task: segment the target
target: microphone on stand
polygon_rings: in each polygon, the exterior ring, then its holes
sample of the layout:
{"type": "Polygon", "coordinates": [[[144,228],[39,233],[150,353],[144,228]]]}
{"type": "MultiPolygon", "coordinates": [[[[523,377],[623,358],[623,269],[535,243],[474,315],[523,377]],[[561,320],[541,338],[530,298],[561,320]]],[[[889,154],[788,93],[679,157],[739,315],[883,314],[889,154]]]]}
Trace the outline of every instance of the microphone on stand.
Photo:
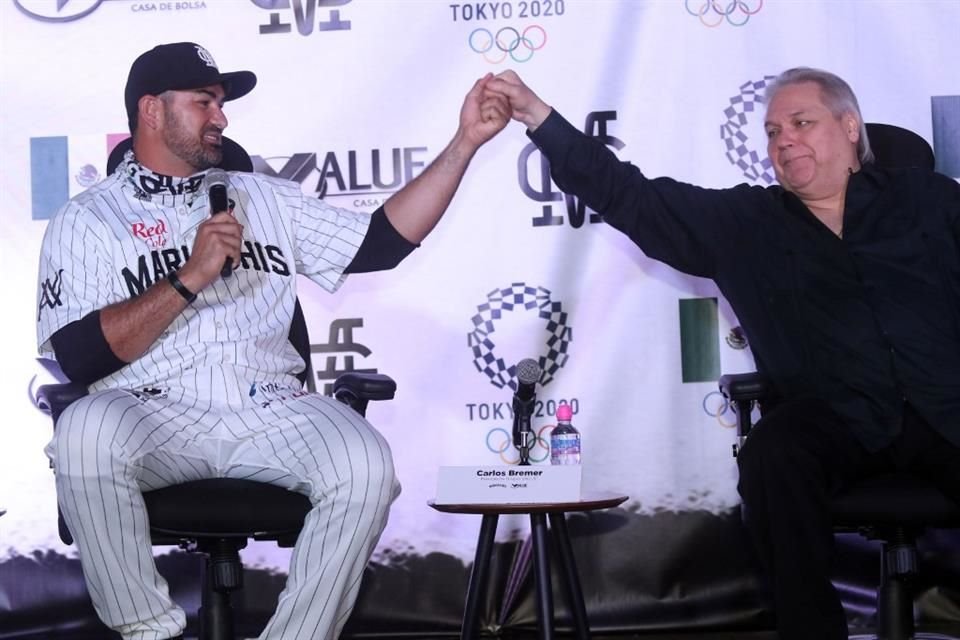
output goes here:
{"type": "Polygon", "coordinates": [[[542,369],[535,360],[527,358],[520,361],[517,366],[517,387],[513,397],[512,407],[513,411],[513,445],[518,449],[520,458],[519,464],[523,466],[529,465],[529,453],[534,443],[534,435],[531,428],[531,419],[536,398],[535,387],[542,374],[542,369]]]}
{"type": "MultiPolygon", "coordinates": [[[[213,168],[207,174],[205,178],[208,190],[211,213],[211,215],[229,210],[229,204],[227,196],[227,188],[229,181],[228,175],[224,170],[217,168],[213,168]]],[[[233,267],[231,258],[227,257],[221,271],[221,277],[226,278],[231,276],[233,267]]]]}

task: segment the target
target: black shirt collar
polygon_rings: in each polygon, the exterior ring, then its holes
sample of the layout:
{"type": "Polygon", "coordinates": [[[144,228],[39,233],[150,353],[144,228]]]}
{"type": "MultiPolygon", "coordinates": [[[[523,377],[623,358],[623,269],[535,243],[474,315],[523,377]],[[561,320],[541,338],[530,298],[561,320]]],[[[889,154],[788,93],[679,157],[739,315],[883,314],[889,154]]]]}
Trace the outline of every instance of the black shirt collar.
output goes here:
{"type": "MultiPolygon", "coordinates": [[[[845,199],[844,215],[845,220],[852,217],[869,206],[889,181],[889,174],[884,170],[878,167],[873,162],[862,165],[860,170],[851,174],[848,181],[845,199]]],[[[777,185],[778,195],[786,209],[793,214],[816,219],[800,198],[780,185],[777,185]]]]}

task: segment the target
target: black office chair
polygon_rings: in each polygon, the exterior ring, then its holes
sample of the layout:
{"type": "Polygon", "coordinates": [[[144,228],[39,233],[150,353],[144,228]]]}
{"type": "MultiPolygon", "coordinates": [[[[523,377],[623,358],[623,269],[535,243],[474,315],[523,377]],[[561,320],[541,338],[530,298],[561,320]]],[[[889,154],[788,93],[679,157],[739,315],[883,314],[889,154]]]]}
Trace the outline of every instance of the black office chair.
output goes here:
{"type": "MultiPolygon", "coordinates": [[[[185,550],[205,553],[206,559],[202,582],[202,598],[199,613],[199,640],[235,640],[231,600],[231,592],[242,588],[242,565],[238,552],[247,545],[248,539],[276,541],[281,548],[293,546],[311,505],[307,496],[257,481],[234,479],[205,479],[174,485],[144,493],[153,545],[178,545],[185,550]]],[[[364,416],[369,400],[384,400],[394,398],[396,383],[385,374],[347,373],[338,377],[333,386],[333,395],[364,416]]],[[[43,385],[38,389],[37,404],[50,413],[55,427],[58,418],[71,402],[87,394],[86,386],[74,383],[43,385]]],[[[307,365],[299,379],[304,385],[310,373],[310,345],[305,318],[297,301],[288,338],[307,365]]],[[[252,161],[240,145],[224,137],[224,158],[220,167],[229,170],[252,171],[252,161]]],[[[128,138],[115,148],[108,161],[108,173],[112,173],[132,143],[128,138]]],[[[60,538],[67,544],[72,544],[73,538],[62,516],[58,513],[60,538]]]]}
{"type": "MultiPolygon", "coordinates": [[[[898,473],[874,477],[858,483],[833,498],[831,504],[834,527],[837,532],[857,532],[869,539],[881,541],[880,585],[877,592],[877,637],[881,640],[910,640],[914,638],[949,638],[933,634],[916,636],[911,582],[918,572],[916,540],[925,528],[960,528],[960,508],[935,488],[919,478],[898,473]]],[[[920,135],[893,125],[867,123],[867,132],[878,166],[934,168],[934,154],[928,143],[920,135]]],[[[772,387],[759,373],[722,375],[719,381],[720,390],[730,402],[737,415],[738,442],[734,446],[734,457],[752,428],[751,410],[758,405],[763,411],[763,401],[771,399],[772,387]]]]}

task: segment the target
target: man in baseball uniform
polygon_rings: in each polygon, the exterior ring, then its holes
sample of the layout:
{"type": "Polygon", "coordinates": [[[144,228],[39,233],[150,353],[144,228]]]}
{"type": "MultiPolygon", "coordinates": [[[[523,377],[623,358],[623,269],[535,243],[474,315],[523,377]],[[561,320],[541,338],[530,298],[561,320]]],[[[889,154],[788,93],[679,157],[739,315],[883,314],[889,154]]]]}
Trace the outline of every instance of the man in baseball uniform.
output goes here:
{"type": "Polygon", "coordinates": [[[252,173],[228,173],[228,210],[212,211],[206,175],[221,161],[225,103],[251,92],[257,79],[249,70],[222,74],[208,51],[192,42],[159,45],[135,59],[124,94],[134,146],[113,174],[66,204],[51,221],[43,241],[39,272],[38,339],[41,354],[55,357],[71,380],[89,385],[90,394],[65,410],[47,452],[55,468],[59,505],[77,543],[87,585],[98,615],[126,639],[149,640],[180,637],[186,624],[183,610],[172,602],[153,561],[142,491],[203,478],[230,477],[261,480],[309,495],[313,504],[293,553],[287,586],[261,638],[273,640],[336,638],[351,611],[365,565],[386,522],[389,506],[399,491],[387,442],[365,419],[328,397],[304,392],[295,376],[305,365],[287,339],[296,297],[297,272],[334,293],[349,273],[392,268],[423,240],[444,213],[475,151],[508,123],[510,110],[503,98],[483,92],[490,75],[477,81],[464,100],[455,136],[434,162],[371,215],[340,209],[302,194],[299,184],[252,173]],[[227,262],[234,268],[229,278],[220,276],[227,262]]]}

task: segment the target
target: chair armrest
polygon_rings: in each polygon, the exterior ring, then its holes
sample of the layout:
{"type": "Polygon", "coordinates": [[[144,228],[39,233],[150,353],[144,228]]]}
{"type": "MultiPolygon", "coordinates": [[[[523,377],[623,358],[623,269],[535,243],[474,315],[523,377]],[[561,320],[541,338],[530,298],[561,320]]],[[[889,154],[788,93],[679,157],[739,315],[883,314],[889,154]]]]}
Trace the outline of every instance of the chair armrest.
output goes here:
{"type": "MultiPolygon", "coordinates": [[[[353,372],[340,375],[334,383],[334,394],[336,398],[351,404],[346,398],[358,401],[385,400],[395,398],[396,382],[385,374],[361,373],[353,372]]],[[[87,386],[78,383],[68,383],[43,385],[38,388],[36,401],[39,408],[50,413],[55,423],[64,409],[74,401],[88,394],[87,386]]]]}
{"type": "Polygon", "coordinates": [[[334,396],[339,398],[340,393],[348,392],[361,399],[372,400],[387,400],[395,397],[396,383],[392,378],[384,374],[351,372],[342,374],[335,379],[333,390],[334,396]]]}
{"type": "Polygon", "coordinates": [[[726,374],[721,376],[719,380],[719,387],[721,392],[725,397],[734,402],[743,400],[752,401],[762,400],[771,394],[772,388],[769,382],[762,374],[754,372],[739,374],[726,374]]]}
{"type": "Polygon", "coordinates": [[[740,374],[726,374],[721,376],[718,382],[720,391],[730,402],[736,414],[737,441],[733,446],[733,456],[737,457],[739,450],[746,440],[752,427],[752,411],[755,404],[772,395],[772,385],[764,376],[756,372],[740,374]]]}
{"type": "Polygon", "coordinates": [[[61,414],[71,403],[80,398],[89,394],[86,385],[73,382],[68,383],[50,384],[40,386],[37,391],[36,401],[37,407],[50,414],[55,424],[61,414]]]}
{"type": "Polygon", "coordinates": [[[369,400],[388,400],[394,398],[396,389],[396,382],[385,374],[351,372],[338,376],[334,383],[333,394],[337,400],[346,404],[362,415],[365,415],[367,404],[369,400]]]}

